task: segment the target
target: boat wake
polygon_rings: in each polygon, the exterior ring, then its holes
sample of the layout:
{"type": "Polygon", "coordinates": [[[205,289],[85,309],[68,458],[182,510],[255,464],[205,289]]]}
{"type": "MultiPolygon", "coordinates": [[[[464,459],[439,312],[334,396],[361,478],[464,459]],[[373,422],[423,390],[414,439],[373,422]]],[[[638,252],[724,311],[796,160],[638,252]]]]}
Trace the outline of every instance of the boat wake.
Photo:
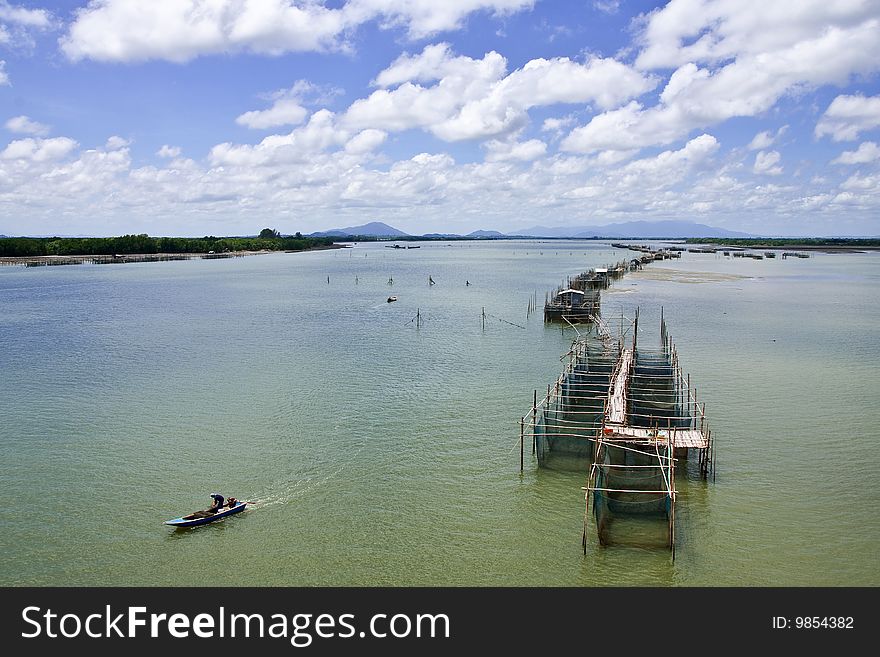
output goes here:
{"type": "MultiPolygon", "coordinates": [[[[252,502],[255,507],[261,508],[288,504],[304,497],[321,488],[340,475],[347,468],[347,463],[343,462],[328,470],[320,470],[310,474],[304,474],[294,479],[275,483],[255,495],[245,499],[252,502]]],[[[364,448],[363,445],[349,455],[353,462],[364,448]]]]}

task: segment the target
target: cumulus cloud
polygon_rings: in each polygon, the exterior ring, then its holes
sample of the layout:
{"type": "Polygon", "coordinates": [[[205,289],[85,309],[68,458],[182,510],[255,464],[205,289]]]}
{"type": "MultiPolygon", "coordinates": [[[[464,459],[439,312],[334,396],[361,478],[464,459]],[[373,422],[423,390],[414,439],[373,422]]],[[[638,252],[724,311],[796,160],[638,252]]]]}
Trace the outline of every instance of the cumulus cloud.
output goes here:
{"type": "Polygon", "coordinates": [[[781,159],[781,154],[777,151],[761,151],[756,154],[755,161],[753,167],[753,172],[757,174],[770,175],[779,175],[784,171],[781,167],[777,166],[781,159]]]}
{"type": "Polygon", "coordinates": [[[126,139],[119,136],[113,135],[106,140],[105,148],[109,151],[117,150],[125,148],[130,145],[131,141],[126,139]]]}
{"type": "Polygon", "coordinates": [[[31,9],[12,4],[5,0],[0,0],[0,45],[18,50],[30,50],[34,44],[33,33],[38,32],[43,32],[54,27],[54,21],[50,12],[44,9],[31,9]]]}
{"type": "Polygon", "coordinates": [[[510,141],[490,140],[483,145],[487,148],[486,161],[491,162],[516,161],[520,161],[524,162],[534,160],[545,155],[547,148],[545,143],[536,139],[532,139],[524,142],[510,141]]]}
{"type": "Polygon", "coordinates": [[[856,151],[846,151],[832,161],[833,164],[853,165],[869,163],[880,159],[880,147],[874,142],[869,141],[861,143],[856,151]]]}
{"type": "Polygon", "coordinates": [[[655,82],[614,59],[594,57],[583,64],[564,58],[530,60],[521,68],[507,74],[507,61],[494,50],[480,59],[454,55],[446,43],[427,46],[419,55],[404,54],[376,77],[376,85],[382,87],[365,98],[354,101],[341,121],[352,127],[371,127],[394,131],[421,128],[446,141],[487,138],[511,134],[523,128],[529,122],[528,111],[534,107],[568,104],[592,103],[602,108],[613,107],[652,88],[655,82]],[[421,83],[435,82],[428,87],[421,83]]]}
{"type": "Polygon", "coordinates": [[[308,110],[301,106],[297,100],[291,99],[279,99],[269,108],[265,110],[251,111],[242,114],[236,118],[236,123],[254,129],[265,129],[288,125],[297,125],[303,122],[308,114],[308,110]]]}
{"type": "Polygon", "coordinates": [[[860,95],[840,95],[834,99],[816,125],[815,132],[817,137],[828,135],[835,141],[851,141],[859,138],[860,133],[880,126],[880,96],[867,97],[860,95]]]}
{"type": "Polygon", "coordinates": [[[93,0],[77,11],[67,33],[60,40],[62,51],[72,60],[91,59],[103,61],[141,61],[155,59],[184,62],[201,55],[242,52],[276,55],[286,52],[320,51],[339,47],[337,37],[345,27],[341,12],[315,3],[294,3],[283,0],[266,0],[262,2],[247,2],[243,0],[154,0],[148,3],[137,0],[93,0]]]}
{"type": "Polygon", "coordinates": [[[735,117],[756,116],[770,109],[785,95],[828,84],[844,84],[854,75],[880,71],[880,21],[866,1],[843,4],[808,1],[795,4],[732,0],[675,0],[648,16],[640,39],[642,47],[635,65],[645,70],[674,68],[657,104],[648,108],[634,102],[598,115],[571,133],[562,146],[574,152],[633,148],[672,143],[699,129],[703,129],[735,117]]]}
{"type": "Polygon", "coordinates": [[[467,15],[483,10],[501,16],[530,8],[534,0],[353,0],[336,7],[327,7],[322,3],[305,0],[164,0],[92,0],[87,6],[77,11],[74,20],[60,42],[62,49],[71,60],[90,59],[106,61],[141,61],[155,59],[183,62],[199,56],[223,53],[248,52],[272,55],[295,52],[339,50],[348,48],[345,35],[365,23],[376,20],[382,28],[404,28],[411,38],[418,39],[440,32],[460,28],[467,15]]]}
{"type": "Polygon", "coordinates": [[[373,151],[384,143],[388,135],[384,131],[372,129],[367,129],[362,131],[353,137],[346,143],[344,148],[347,153],[354,154],[365,154],[373,151]]]}
{"type": "MultiPolygon", "coordinates": [[[[342,147],[353,135],[352,131],[337,127],[335,114],[327,110],[320,110],[313,114],[305,125],[296,128],[286,135],[269,135],[256,145],[239,145],[225,143],[214,146],[210,153],[209,160],[215,166],[243,166],[247,167],[270,166],[307,160],[314,155],[328,149],[342,147]]],[[[371,137],[364,137],[362,142],[369,143],[371,137]]]]}
{"type": "Polygon", "coordinates": [[[20,134],[25,134],[37,136],[46,136],[50,130],[50,126],[34,121],[25,115],[21,115],[9,119],[5,124],[6,129],[12,132],[20,134]]]}
{"type": "Polygon", "coordinates": [[[179,157],[181,153],[181,148],[174,146],[170,146],[166,144],[161,147],[156,153],[156,155],[162,158],[173,159],[179,157]]]}
{"type": "Polygon", "coordinates": [[[28,138],[12,141],[0,154],[0,160],[26,160],[36,162],[43,162],[61,159],[77,147],[77,142],[64,136],[50,139],[28,138]]]}
{"type": "Polygon", "coordinates": [[[773,144],[774,138],[768,131],[764,131],[755,135],[754,137],[748,146],[748,150],[762,150],[767,148],[773,144]]]}
{"type": "Polygon", "coordinates": [[[619,11],[620,5],[620,0],[593,0],[593,7],[599,11],[608,14],[615,14],[619,11]]]}
{"type": "Polygon", "coordinates": [[[560,134],[575,122],[575,118],[572,116],[566,116],[564,117],[550,117],[544,120],[541,129],[544,132],[548,132],[556,134],[560,134]]]}
{"type": "MultiPolygon", "coordinates": [[[[648,69],[677,68],[687,63],[717,64],[731,59],[762,58],[774,53],[784,53],[797,44],[803,44],[803,55],[811,56],[809,44],[826,31],[831,32],[867,25],[876,31],[876,4],[871,0],[853,0],[843,3],[828,2],[824,0],[801,0],[795,3],[778,3],[761,0],[671,0],[668,4],[650,13],[638,38],[641,49],[636,61],[638,67],[648,69]]],[[[868,63],[871,57],[870,53],[860,53],[858,57],[868,63]]]]}
{"type": "Polygon", "coordinates": [[[7,23],[36,28],[49,28],[52,22],[50,13],[44,9],[29,9],[14,5],[5,0],[0,0],[0,22],[7,23]]]}

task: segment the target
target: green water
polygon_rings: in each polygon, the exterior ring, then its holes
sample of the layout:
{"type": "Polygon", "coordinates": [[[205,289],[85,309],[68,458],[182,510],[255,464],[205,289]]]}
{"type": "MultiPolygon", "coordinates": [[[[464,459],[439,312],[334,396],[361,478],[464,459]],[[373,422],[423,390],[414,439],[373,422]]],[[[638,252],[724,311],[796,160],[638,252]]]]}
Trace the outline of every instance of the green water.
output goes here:
{"type": "Polygon", "coordinates": [[[531,406],[532,394],[557,378],[573,332],[544,326],[540,313],[527,317],[528,302],[571,275],[633,254],[592,242],[424,243],[420,249],[394,250],[370,243],[350,250],[138,265],[0,269],[0,487],[6,498],[0,511],[1,585],[879,585],[880,493],[880,371],[877,366],[880,320],[880,257],[876,254],[820,255],[807,260],[746,260],[693,253],[628,276],[603,295],[605,314],[641,310],[641,345],[657,340],[660,305],[708,412],[718,444],[718,477],[714,484],[685,473],[679,477],[676,561],[661,547],[599,547],[591,534],[586,558],[581,551],[584,473],[538,469],[527,453],[525,474],[519,472],[518,420],[531,406]],[[170,530],[161,521],[206,506],[213,491],[259,501],[256,510],[195,530],[170,530]]]}

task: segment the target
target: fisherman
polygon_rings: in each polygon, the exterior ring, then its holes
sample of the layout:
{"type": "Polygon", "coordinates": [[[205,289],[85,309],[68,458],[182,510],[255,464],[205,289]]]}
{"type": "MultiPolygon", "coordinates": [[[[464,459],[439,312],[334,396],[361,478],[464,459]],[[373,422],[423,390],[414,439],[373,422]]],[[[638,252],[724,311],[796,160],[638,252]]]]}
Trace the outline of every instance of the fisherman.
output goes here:
{"type": "Polygon", "coordinates": [[[224,504],[224,497],[218,493],[212,493],[210,496],[213,501],[211,507],[207,509],[208,513],[214,514],[223,508],[224,504]]]}

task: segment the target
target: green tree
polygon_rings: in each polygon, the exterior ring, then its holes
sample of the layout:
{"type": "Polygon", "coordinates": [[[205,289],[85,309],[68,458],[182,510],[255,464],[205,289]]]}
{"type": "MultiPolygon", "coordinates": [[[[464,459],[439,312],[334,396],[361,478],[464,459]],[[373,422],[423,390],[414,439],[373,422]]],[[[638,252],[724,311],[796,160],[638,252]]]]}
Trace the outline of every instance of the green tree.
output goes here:
{"type": "Polygon", "coordinates": [[[280,237],[280,232],[274,229],[268,228],[263,228],[259,234],[260,239],[269,239],[276,238],[280,237]]]}

